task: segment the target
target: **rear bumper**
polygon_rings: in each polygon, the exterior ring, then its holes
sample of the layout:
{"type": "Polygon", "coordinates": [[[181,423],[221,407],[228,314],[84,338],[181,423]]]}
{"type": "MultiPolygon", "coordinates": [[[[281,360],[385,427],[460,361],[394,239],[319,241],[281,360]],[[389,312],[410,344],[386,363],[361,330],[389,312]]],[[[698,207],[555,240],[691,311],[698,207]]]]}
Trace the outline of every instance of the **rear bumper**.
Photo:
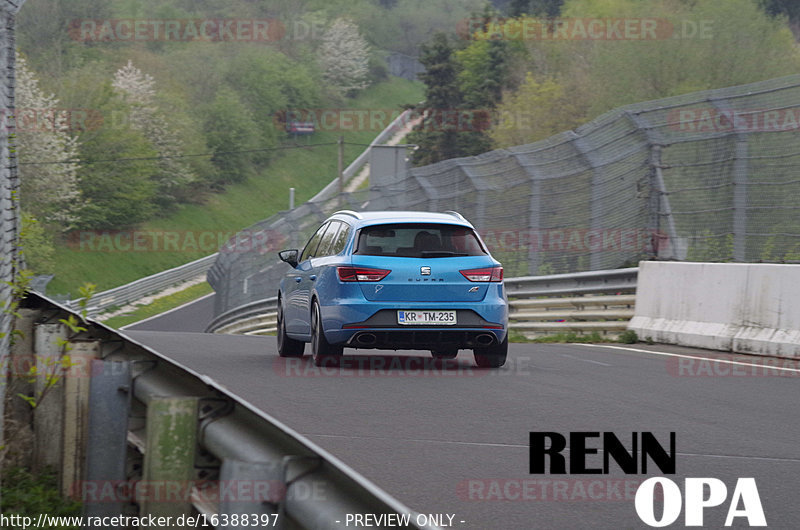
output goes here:
{"type": "Polygon", "coordinates": [[[487,296],[479,302],[417,301],[402,301],[368,302],[358,293],[349,297],[330,298],[319,296],[320,301],[325,300],[322,307],[323,327],[327,339],[330,343],[346,345],[350,347],[390,349],[432,349],[448,347],[473,348],[482,346],[477,339],[479,335],[488,333],[499,343],[505,338],[508,325],[508,305],[502,290],[502,284],[493,284],[487,296]],[[397,310],[456,310],[457,323],[453,325],[413,326],[398,324],[397,310]],[[371,345],[372,337],[355,342],[354,338],[371,332],[376,340],[371,345]]]}
{"type": "Polygon", "coordinates": [[[344,325],[341,330],[326,330],[326,337],[331,341],[355,348],[396,349],[469,349],[490,346],[503,341],[507,330],[507,320],[505,311],[498,312],[498,321],[489,321],[472,309],[456,309],[457,324],[452,326],[447,325],[425,326],[402,325],[397,323],[397,310],[383,308],[364,321],[344,325]]]}
{"type": "Polygon", "coordinates": [[[345,343],[347,347],[373,349],[406,349],[419,350],[470,349],[495,345],[502,341],[505,336],[506,330],[484,329],[440,329],[424,328],[402,329],[395,328],[391,329],[357,329],[345,343]]]}

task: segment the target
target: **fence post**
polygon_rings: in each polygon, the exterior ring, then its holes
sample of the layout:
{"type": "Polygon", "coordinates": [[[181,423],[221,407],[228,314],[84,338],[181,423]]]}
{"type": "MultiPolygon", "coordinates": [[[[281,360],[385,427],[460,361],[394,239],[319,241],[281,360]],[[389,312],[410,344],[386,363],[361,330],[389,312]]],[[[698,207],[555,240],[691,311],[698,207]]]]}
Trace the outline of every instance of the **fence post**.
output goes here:
{"type": "MultiPolygon", "coordinates": [[[[573,131],[569,131],[573,145],[578,154],[585,161],[592,173],[590,197],[590,228],[593,233],[600,233],[603,228],[605,209],[605,172],[602,161],[584,136],[580,136],[573,131]]],[[[602,252],[591,252],[589,270],[598,270],[602,268],[602,252]]]]}
{"type": "Polygon", "coordinates": [[[736,138],[733,171],[733,231],[734,235],[733,250],[733,258],[737,263],[746,261],[747,220],[748,174],[748,141],[746,136],[742,134],[737,134],[736,138]]]}
{"type": "MultiPolygon", "coordinates": [[[[733,166],[732,173],[733,195],[732,227],[733,235],[733,260],[737,262],[743,262],[746,258],[747,204],[748,164],[748,140],[746,134],[734,125],[728,135],[733,135],[734,144],[733,149],[733,166]]],[[[733,125],[735,118],[730,117],[735,115],[728,100],[712,99],[709,101],[721,117],[727,117],[733,125]]],[[[726,259],[728,256],[720,256],[719,259],[726,259]]]]}

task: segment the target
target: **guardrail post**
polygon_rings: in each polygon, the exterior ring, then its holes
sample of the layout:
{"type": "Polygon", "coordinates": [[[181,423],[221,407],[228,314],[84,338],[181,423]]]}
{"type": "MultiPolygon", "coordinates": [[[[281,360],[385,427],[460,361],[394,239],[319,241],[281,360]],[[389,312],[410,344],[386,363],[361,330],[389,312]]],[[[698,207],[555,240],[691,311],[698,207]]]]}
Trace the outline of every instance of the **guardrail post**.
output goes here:
{"type": "Polygon", "coordinates": [[[48,374],[53,372],[62,355],[62,347],[59,342],[67,339],[67,329],[62,323],[40,323],[35,326],[34,349],[38,374],[33,386],[35,404],[33,421],[34,425],[33,468],[35,472],[47,467],[59,469],[62,459],[62,434],[64,425],[63,410],[63,385],[61,381],[48,383],[48,374]]]}
{"type": "Polygon", "coordinates": [[[61,470],[61,490],[63,497],[73,494],[75,485],[82,483],[84,475],[83,470],[88,439],[88,421],[90,401],[90,389],[92,360],[99,357],[101,341],[94,340],[73,342],[69,355],[72,365],[63,374],[64,398],[63,418],[64,426],[62,443],[63,451],[61,470]]]}
{"type": "Polygon", "coordinates": [[[141,514],[159,517],[177,517],[191,512],[192,508],[190,493],[194,476],[194,463],[197,441],[198,397],[154,397],[147,404],[146,445],[143,474],[143,494],[144,498],[140,500],[141,514]]]}
{"type": "Polygon", "coordinates": [[[121,514],[129,496],[130,488],[126,488],[127,495],[121,495],[116,485],[126,486],[126,463],[128,422],[131,399],[131,363],[94,359],[91,363],[91,375],[89,394],[88,437],[86,455],[85,483],[80,484],[80,497],[84,504],[84,516],[113,516],[121,514]],[[111,498],[106,498],[110,489],[111,498]]]}

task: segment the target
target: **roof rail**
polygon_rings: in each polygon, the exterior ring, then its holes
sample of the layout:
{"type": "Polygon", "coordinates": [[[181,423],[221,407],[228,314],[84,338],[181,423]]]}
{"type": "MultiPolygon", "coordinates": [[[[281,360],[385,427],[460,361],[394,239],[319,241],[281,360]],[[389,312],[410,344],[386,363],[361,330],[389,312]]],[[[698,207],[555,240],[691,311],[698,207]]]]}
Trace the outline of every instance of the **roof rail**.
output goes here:
{"type": "Polygon", "coordinates": [[[350,210],[340,210],[336,212],[335,211],[333,215],[341,214],[342,215],[349,215],[358,219],[363,219],[363,217],[360,213],[350,210]]]}
{"type": "Polygon", "coordinates": [[[452,210],[445,210],[443,213],[452,215],[464,221],[467,221],[461,214],[456,211],[452,210]]]}

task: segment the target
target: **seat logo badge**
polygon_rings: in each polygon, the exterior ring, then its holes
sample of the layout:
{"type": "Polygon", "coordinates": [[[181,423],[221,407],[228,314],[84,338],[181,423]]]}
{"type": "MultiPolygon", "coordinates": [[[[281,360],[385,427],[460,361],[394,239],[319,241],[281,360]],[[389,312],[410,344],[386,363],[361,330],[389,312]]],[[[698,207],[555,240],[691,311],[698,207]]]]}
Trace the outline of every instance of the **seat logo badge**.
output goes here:
{"type": "Polygon", "coordinates": [[[480,289],[479,288],[478,286],[473,286],[475,287],[471,287],[468,291],[470,293],[476,292],[480,289]]]}
{"type": "Polygon", "coordinates": [[[431,268],[428,266],[422,266],[420,269],[420,274],[426,276],[432,275],[431,274],[431,268]]]}

